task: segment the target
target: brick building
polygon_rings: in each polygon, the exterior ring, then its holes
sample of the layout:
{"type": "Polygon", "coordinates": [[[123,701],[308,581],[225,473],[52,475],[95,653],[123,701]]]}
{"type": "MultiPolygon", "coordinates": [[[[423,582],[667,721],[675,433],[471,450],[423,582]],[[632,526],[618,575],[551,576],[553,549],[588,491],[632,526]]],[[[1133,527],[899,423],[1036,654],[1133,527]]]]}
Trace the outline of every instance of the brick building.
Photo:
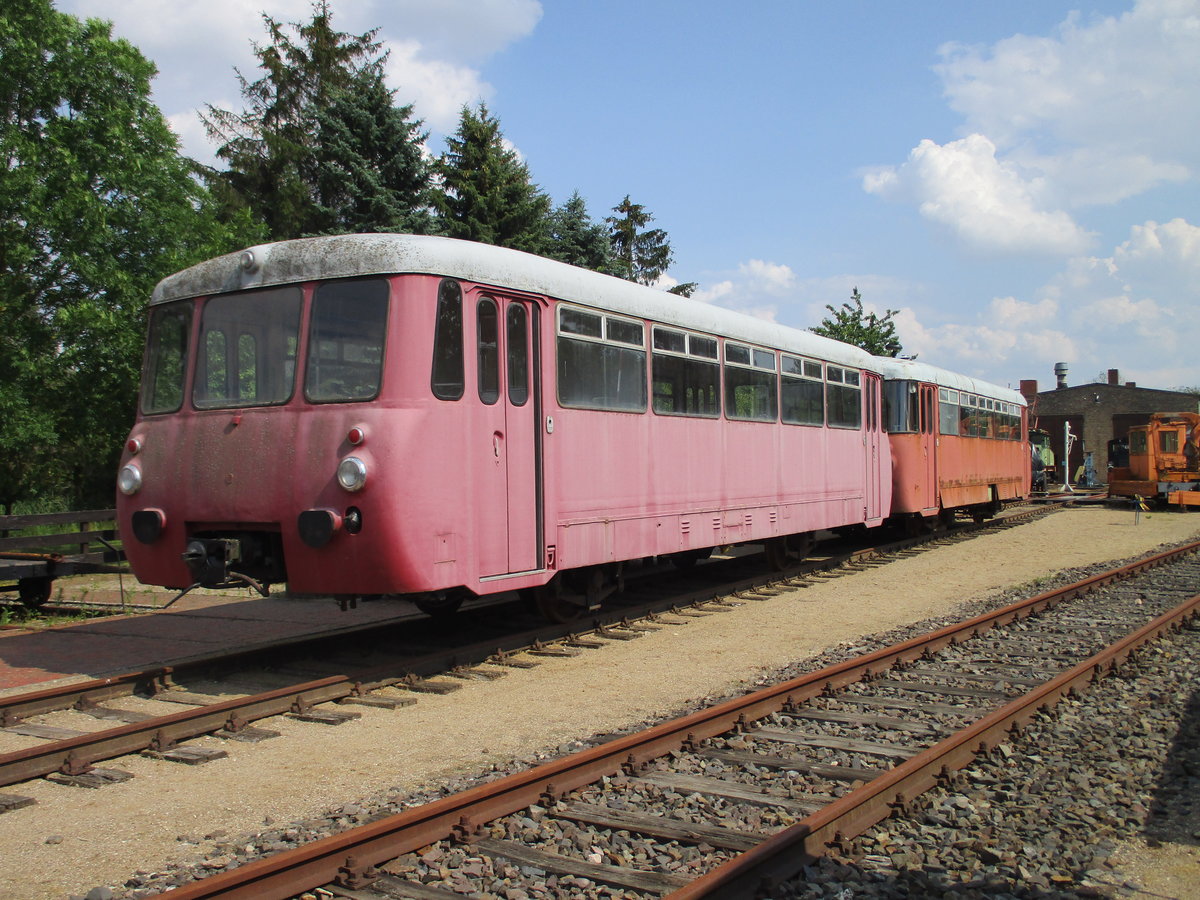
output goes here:
{"type": "Polygon", "coordinates": [[[1048,432],[1056,459],[1061,461],[1064,441],[1064,424],[1069,421],[1076,439],[1067,471],[1072,477],[1084,463],[1086,451],[1092,452],[1097,481],[1106,483],[1109,464],[1109,441],[1127,439],[1129,427],[1146,423],[1152,412],[1200,411],[1200,397],[1186,392],[1141,388],[1133,382],[1120,383],[1118,370],[1109,368],[1107,383],[1091,383],[1068,387],[1066,382],[1067,366],[1059,362],[1055,367],[1057,382],[1056,389],[1039,392],[1037,380],[1021,380],[1021,392],[1030,405],[1029,425],[1048,432]]]}

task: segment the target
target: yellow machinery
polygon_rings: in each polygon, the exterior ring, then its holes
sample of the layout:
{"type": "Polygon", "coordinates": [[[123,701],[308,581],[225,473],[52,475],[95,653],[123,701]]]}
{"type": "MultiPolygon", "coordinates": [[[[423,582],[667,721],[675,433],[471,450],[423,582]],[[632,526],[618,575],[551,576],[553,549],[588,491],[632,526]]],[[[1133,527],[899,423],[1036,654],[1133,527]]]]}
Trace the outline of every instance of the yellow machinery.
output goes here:
{"type": "Polygon", "coordinates": [[[1148,425],[1131,427],[1129,431],[1129,467],[1111,469],[1109,481],[1110,496],[1137,496],[1183,506],[1200,506],[1200,414],[1192,412],[1152,413],[1148,425]]]}

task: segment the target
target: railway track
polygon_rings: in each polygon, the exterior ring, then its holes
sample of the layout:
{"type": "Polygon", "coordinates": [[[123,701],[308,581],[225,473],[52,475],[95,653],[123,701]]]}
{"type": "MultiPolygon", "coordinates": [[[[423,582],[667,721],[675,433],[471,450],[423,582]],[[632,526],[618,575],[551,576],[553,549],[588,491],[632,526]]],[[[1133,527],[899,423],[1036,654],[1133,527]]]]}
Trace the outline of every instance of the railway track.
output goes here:
{"type": "MultiPolygon", "coordinates": [[[[398,650],[395,634],[341,635],[335,639],[231,654],[182,666],[147,670],[0,699],[0,730],[39,740],[35,746],[0,755],[0,789],[39,777],[92,788],[128,779],[127,773],[104,762],[139,752],[186,764],[199,764],[226,756],[220,749],[187,745],[187,741],[207,734],[252,743],[278,735],[252,723],[278,714],[336,726],[358,717],[354,705],[394,708],[411,704],[423,693],[447,693],[469,679],[500,678],[508,667],[534,665],[538,656],[572,655],[611,641],[634,639],[664,612],[685,616],[732,609],[733,605],[803,584],[803,579],[836,577],[949,542],[969,539],[980,533],[1013,526],[1046,513],[1047,507],[1030,507],[985,524],[819,557],[777,574],[746,573],[747,561],[729,560],[723,569],[712,564],[690,578],[676,574],[647,578],[634,585],[618,608],[599,615],[585,631],[571,632],[579,623],[513,629],[511,615],[501,613],[502,630],[487,630],[486,623],[468,620],[486,630],[464,644],[421,618],[422,638],[406,637],[398,650]],[[134,696],[151,698],[165,713],[123,709],[119,701],[134,696]],[[74,709],[75,723],[44,724],[41,720],[50,713],[74,709]],[[441,648],[423,652],[411,648],[427,641],[441,648]],[[347,639],[372,641],[366,648],[360,643],[336,648],[347,639]],[[94,722],[116,723],[96,731],[94,722]]],[[[17,809],[31,802],[20,794],[0,793],[0,812],[17,809]]]]}
{"type": "Polygon", "coordinates": [[[518,896],[537,887],[542,896],[670,897],[746,897],[790,877],[833,847],[844,851],[854,837],[1008,738],[1043,710],[1113,669],[1143,644],[1196,617],[1200,604],[1200,544],[1192,544],[842,663],[454,795],[176,889],[179,900],[216,897],[290,897],[315,888],[359,900],[395,897],[518,896]]]}

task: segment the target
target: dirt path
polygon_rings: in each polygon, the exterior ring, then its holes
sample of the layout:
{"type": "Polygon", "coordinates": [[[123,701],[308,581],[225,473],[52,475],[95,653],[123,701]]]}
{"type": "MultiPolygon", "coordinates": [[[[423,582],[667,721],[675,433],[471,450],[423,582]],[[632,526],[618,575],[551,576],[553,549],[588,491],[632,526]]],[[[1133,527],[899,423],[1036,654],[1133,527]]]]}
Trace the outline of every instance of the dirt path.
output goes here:
{"type": "Polygon", "coordinates": [[[231,758],[195,768],[141,758],[122,760],[119,766],[140,777],[96,792],[40,782],[20,786],[19,793],[36,797],[39,805],[0,816],[0,898],[58,898],[102,885],[119,886],[134,870],[158,871],[172,862],[198,859],[213,842],[183,843],[177,837],[258,832],[266,820],[292,822],[365,798],[406,793],[494,762],[531,757],[540,749],[630,725],[674,711],[695,698],[723,694],[758,677],[844,641],[949,612],[964,601],[982,599],[1008,586],[1031,585],[1066,568],[1129,557],[1200,535],[1200,518],[1177,513],[1145,514],[1136,526],[1131,512],[1092,508],[1060,511],[1031,524],[946,547],[679,626],[569,659],[550,661],[492,682],[473,682],[449,696],[422,696],[418,705],[393,712],[364,708],[361,721],[335,728],[277,719],[262,724],[285,732],[285,738],[253,746],[203,739],[228,751],[231,758]]]}

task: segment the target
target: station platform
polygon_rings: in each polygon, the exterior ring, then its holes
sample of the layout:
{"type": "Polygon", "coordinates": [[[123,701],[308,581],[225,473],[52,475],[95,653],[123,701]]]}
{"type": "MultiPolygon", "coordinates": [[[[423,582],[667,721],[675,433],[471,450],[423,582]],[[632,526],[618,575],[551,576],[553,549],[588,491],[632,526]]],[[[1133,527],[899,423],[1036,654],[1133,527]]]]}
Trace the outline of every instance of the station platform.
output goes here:
{"type": "MultiPolygon", "coordinates": [[[[217,655],[231,647],[255,649],[312,637],[390,624],[415,616],[415,607],[405,601],[386,599],[363,603],[344,611],[330,598],[295,598],[282,593],[264,598],[254,595],[195,591],[165,609],[146,605],[147,594],[139,593],[137,608],[121,615],[121,604],[95,590],[86,595],[88,606],[114,605],[117,614],[31,630],[18,625],[0,626],[0,696],[115,675],[192,662],[217,655]]],[[[164,607],[174,595],[161,591],[161,603],[164,607]]]]}

